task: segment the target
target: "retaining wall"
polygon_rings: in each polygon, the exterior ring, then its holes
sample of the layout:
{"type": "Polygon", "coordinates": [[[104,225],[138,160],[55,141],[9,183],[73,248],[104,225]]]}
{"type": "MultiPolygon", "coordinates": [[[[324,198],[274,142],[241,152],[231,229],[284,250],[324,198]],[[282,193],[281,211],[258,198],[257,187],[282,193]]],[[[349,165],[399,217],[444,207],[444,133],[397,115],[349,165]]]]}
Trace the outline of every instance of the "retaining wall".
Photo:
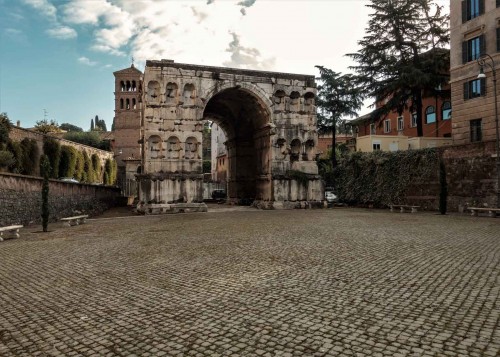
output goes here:
{"type": "MultiPolygon", "coordinates": [[[[73,216],[77,211],[94,216],[117,204],[120,196],[120,189],[115,187],[75,183],[69,183],[56,180],[49,180],[49,196],[50,222],[54,222],[63,217],[73,216]]],[[[15,224],[21,224],[25,225],[41,223],[41,190],[43,178],[6,173],[0,173],[0,226],[15,224]]]]}

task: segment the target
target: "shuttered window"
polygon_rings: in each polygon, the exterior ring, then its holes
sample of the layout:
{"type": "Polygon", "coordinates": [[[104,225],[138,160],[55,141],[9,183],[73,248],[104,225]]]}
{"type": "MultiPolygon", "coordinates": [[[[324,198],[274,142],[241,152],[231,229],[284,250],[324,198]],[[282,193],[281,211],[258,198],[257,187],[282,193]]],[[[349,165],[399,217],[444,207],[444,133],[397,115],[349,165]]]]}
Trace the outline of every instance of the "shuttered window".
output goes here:
{"type": "Polygon", "coordinates": [[[464,64],[471,61],[476,60],[480,57],[481,54],[485,53],[485,39],[484,35],[481,35],[468,40],[462,43],[462,58],[464,64]]]}
{"type": "MultiPolygon", "coordinates": [[[[484,14],[484,0],[463,0],[462,3],[462,21],[463,23],[484,14]]],[[[497,0],[497,7],[499,2],[498,0],[497,0]]]]}
{"type": "Polygon", "coordinates": [[[478,97],[486,95],[486,78],[480,78],[482,79],[477,79],[465,82],[464,85],[464,100],[472,99],[478,97]]]}

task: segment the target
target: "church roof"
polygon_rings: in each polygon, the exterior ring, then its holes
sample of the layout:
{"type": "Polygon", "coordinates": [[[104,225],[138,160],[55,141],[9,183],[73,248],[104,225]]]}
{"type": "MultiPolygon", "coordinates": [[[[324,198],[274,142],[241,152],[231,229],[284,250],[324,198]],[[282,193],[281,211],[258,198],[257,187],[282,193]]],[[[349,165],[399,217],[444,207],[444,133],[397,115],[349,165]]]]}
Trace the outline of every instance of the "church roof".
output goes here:
{"type": "Polygon", "coordinates": [[[140,75],[144,74],[139,70],[132,64],[130,67],[120,70],[114,72],[112,73],[116,76],[118,74],[142,74],[140,75]]]}

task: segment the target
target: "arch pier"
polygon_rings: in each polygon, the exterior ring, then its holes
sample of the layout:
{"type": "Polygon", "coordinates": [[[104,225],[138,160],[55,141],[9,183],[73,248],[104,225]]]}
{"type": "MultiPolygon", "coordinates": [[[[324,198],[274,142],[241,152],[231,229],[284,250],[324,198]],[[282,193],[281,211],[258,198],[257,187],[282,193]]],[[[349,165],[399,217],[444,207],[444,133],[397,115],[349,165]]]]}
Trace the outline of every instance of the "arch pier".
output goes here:
{"type": "Polygon", "coordinates": [[[228,201],[235,204],[252,202],[254,206],[265,209],[300,208],[323,207],[324,193],[323,184],[318,174],[316,146],[317,142],[316,119],[314,101],[316,93],[314,76],[181,64],[168,60],[147,61],[144,76],[142,139],[142,172],[137,175],[139,190],[138,211],[148,214],[199,211],[206,211],[206,206],[203,202],[202,143],[203,122],[207,120],[217,123],[225,133],[228,163],[227,182],[228,201]]]}

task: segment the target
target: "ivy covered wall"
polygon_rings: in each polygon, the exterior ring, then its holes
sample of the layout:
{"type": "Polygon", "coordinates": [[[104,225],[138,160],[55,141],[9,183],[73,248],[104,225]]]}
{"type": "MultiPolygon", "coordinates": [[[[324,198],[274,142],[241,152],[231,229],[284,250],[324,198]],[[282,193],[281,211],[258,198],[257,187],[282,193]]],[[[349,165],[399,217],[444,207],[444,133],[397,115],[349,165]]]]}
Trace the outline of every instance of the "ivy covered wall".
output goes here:
{"type": "Polygon", "coordinates": [[[410,204],[419,205],[424,210],[438,210],[440,186],[439,179],[439,163],[441,158],[445,166],[448,195],[448,210],[453,211],[460,211],[469,206],[485,205],[496,206],[496,174],[494,152],[494,142],[482,142],[484,143],[445,147],[434,149],[413,150],[393,152],[381,152],[365,153],[357,152],[344,154],[340,159],[334,175],[336,193],[342,201],[353,204],[368,204],[377,207],[385,207],[391,204],[410,204]]]}

